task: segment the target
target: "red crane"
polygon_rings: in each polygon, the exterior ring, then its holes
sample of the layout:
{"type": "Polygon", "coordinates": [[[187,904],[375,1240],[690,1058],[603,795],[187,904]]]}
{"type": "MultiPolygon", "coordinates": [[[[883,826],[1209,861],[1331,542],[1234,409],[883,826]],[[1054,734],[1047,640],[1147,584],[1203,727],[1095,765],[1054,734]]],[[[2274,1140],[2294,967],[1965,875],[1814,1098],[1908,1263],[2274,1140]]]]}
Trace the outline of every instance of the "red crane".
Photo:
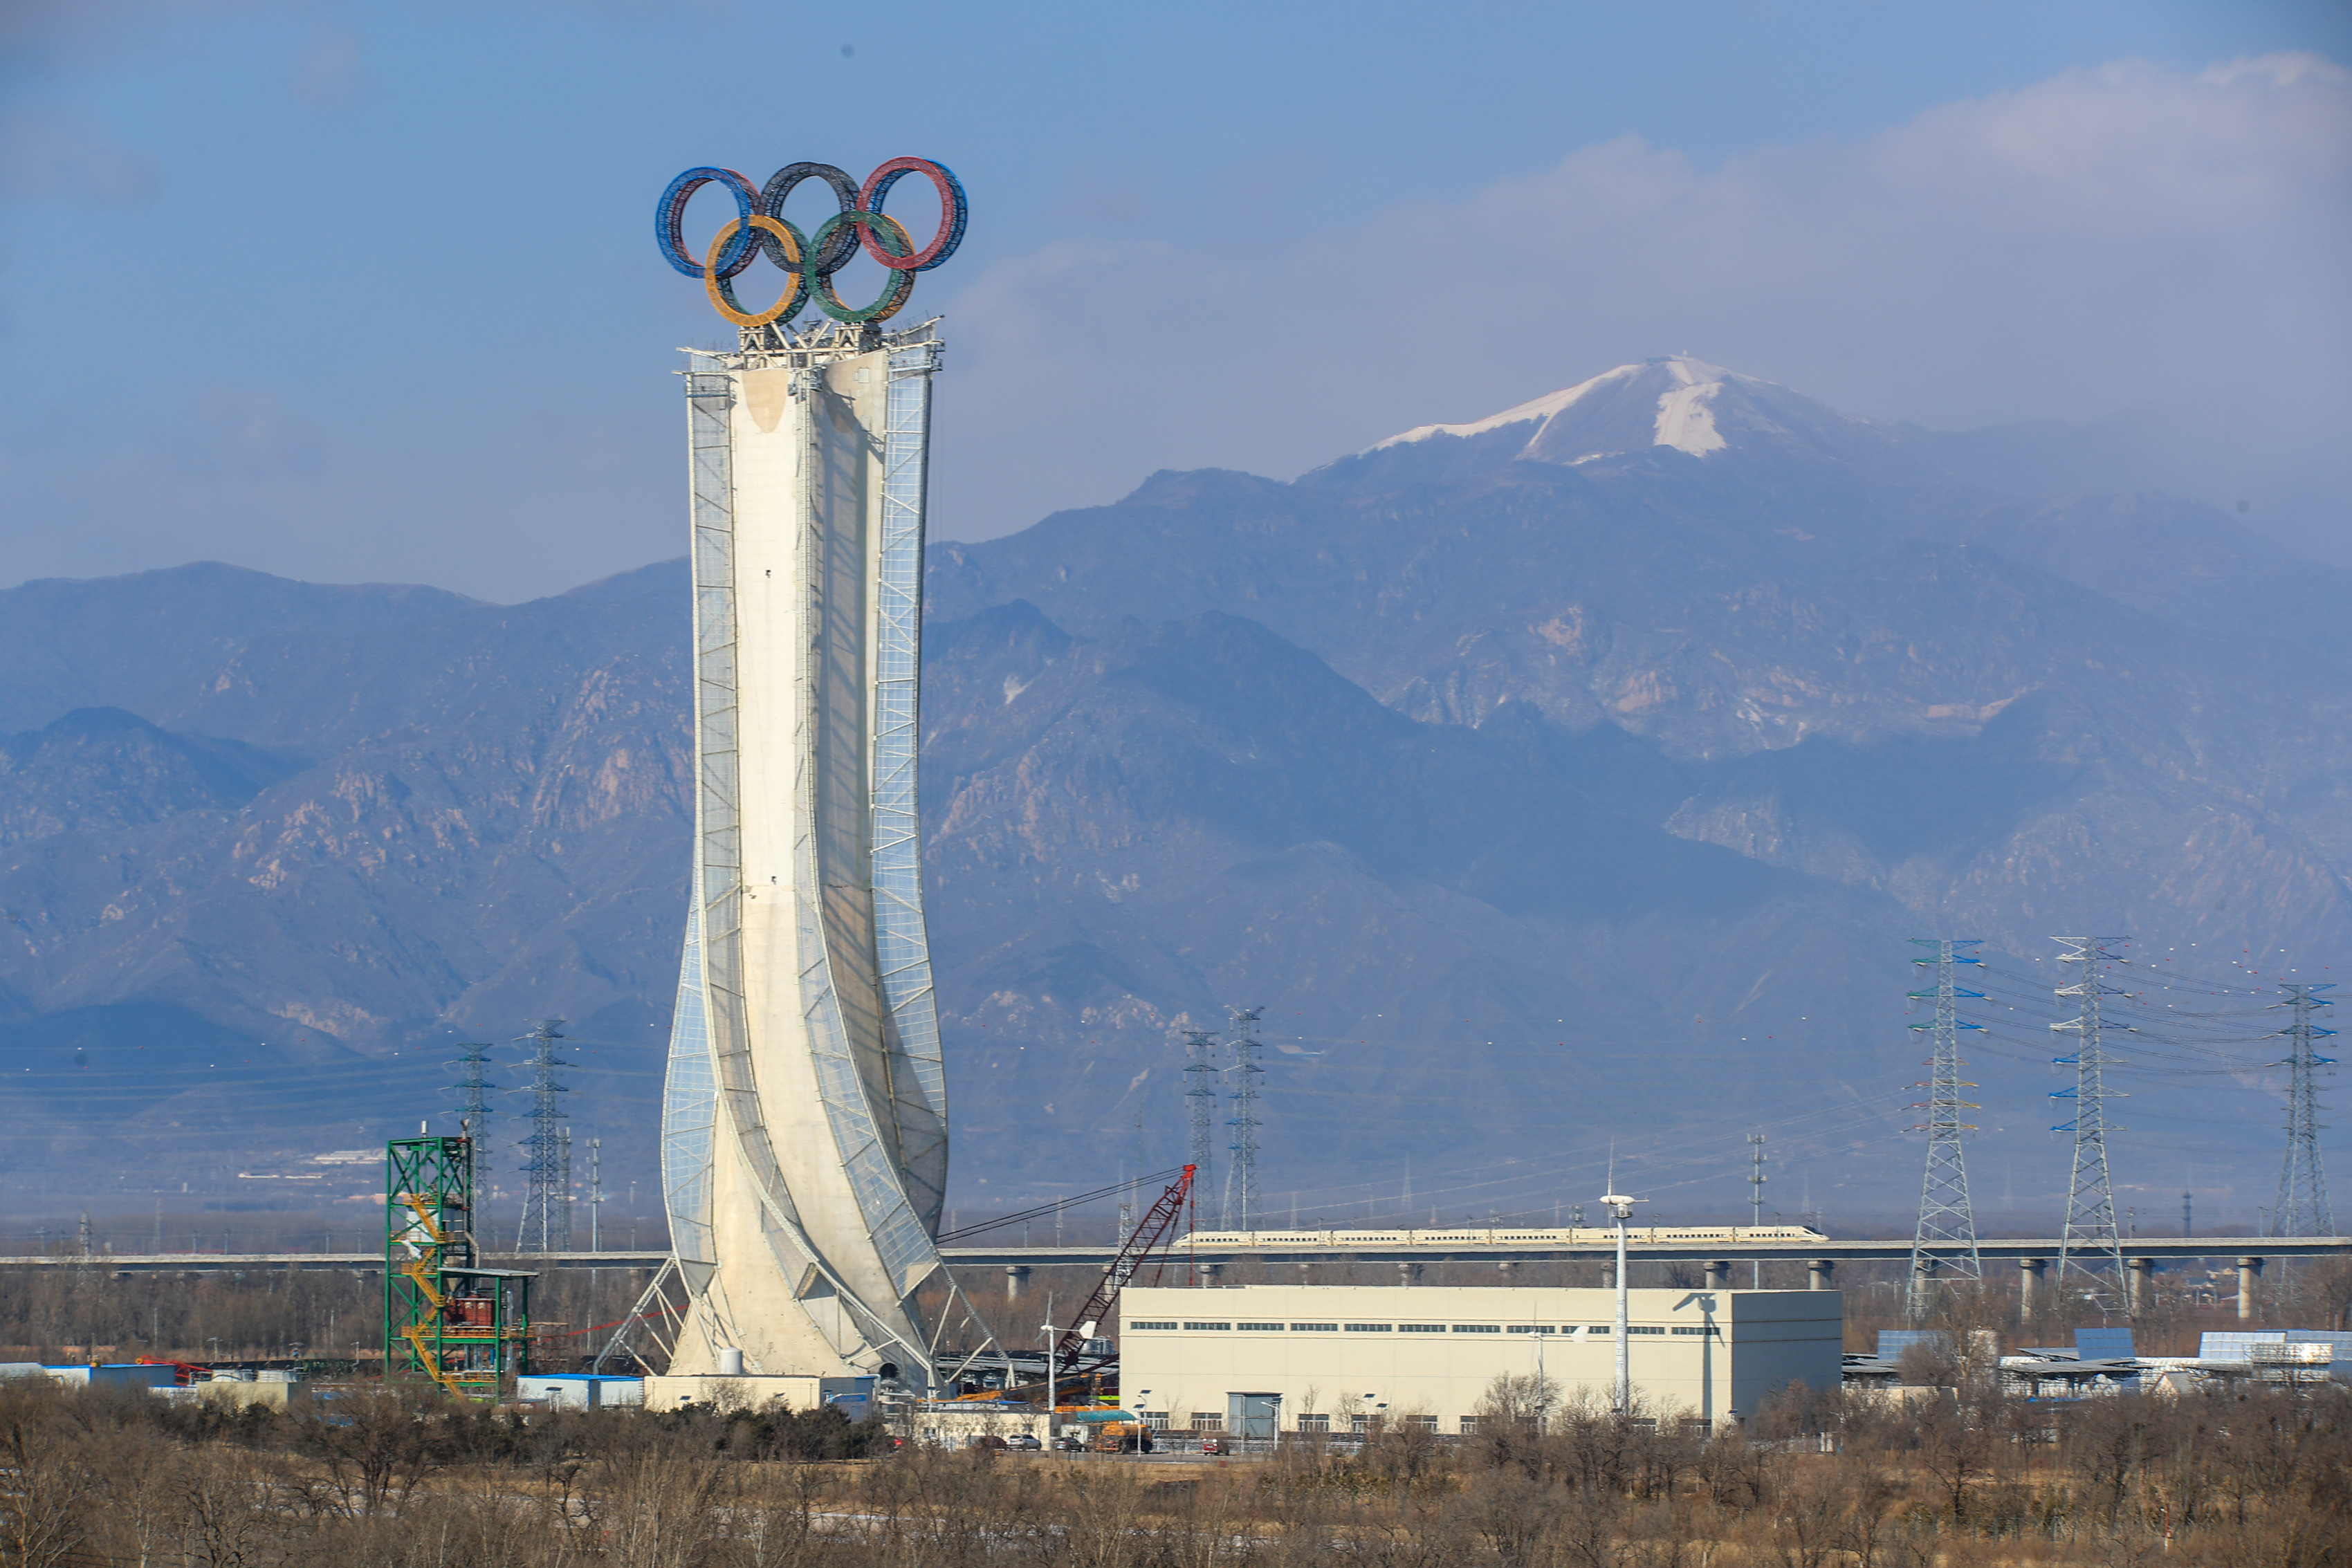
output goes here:
{"type": "Polygon", "coordinates": [[[1089,1359],[1081,1355],[1087,1326],[1098,1323],[1108,1312],[1126,1286],[1157,1249],[1162,1251],[1154,1278],[1155,1284],[1167,1263],[1163,1244],[1171,1239],[1172,1228],[1191,1197],[1196,1167],[1189,1164],[1151,1206],[1114,1258],[1093,1293],[1070,1320],[1053,1353],[1065,1375],[1082,1375],[1110,1358],[1098,1354],[1089,1359]]]}

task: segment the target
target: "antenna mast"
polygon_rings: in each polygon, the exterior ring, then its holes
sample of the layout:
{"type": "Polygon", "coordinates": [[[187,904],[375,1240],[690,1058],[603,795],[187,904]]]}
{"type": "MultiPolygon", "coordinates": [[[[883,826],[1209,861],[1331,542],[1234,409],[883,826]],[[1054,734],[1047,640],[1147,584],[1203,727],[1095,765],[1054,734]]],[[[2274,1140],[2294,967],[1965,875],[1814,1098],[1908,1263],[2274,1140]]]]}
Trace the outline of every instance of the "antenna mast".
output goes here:
{"type": "Polygon", "coordinates": [[[2315,993],[2334,988],[2331,984],[2288,984],[2280,987],[2286,998],[2281,1005],[2293,1008],[2294,1022],[2280,1033],[2290,1041],[2290,1054],[2283,1064],[2290,1068],[2284,1158],[2269,1233],[2279,1237],[2336,1234],[2319,1152],[2315,1068],[2334,1065],[2334,1060],[2315,1055],[2314,1041],[2337,1032],[2312,1023],[2313,1010],[2334,1003],[2315,993]]]}
{"type": "Polygon", "coordinates": [[[1234,1085],[1230,1098],[1234,1112],[1226,1124],[1234,1130],[1224,1205],[1223,1228],[1247,1232],[1255,1230],[1261,1208],[1256,1163],[1258,1122],[1253,1114],[1258,1095],[1257,1081],[1265,1072],[1255,1061],[1258,1045],[1253,1031],[1263,1009],[1227,1007],[1233,1038],[1228,1046],[1235,1061],[1227,1070],[1234,1085]]]}
{"type": "Polygon", "coordinates": [[[2052,1129],[2075,1134],[2065,1224],[2062,1242],[2056,1293],[2063,1298],[2071,1270],[2081,1273],[2104,1304],[2108,1298],[2097,1273],[2101,1261],[2112,1264],[2118,1291],[2125,1275],[2105,1139],[2107,1132],[2126,1130],[2107,1124],[2104,1101],[2116,1092],[2104,1090],[2103,1069],[2110,1058],[2102,1048],[2102,998],[2123,993],[2101,981],[2105,966],[2121,961],[2106,952],[2105,938],[2058,936],[2061,962],[2084,966],[2079,983],[2056,988],[2056,995],[2078,999],[2077,1018],[2051,1025],[2053,1031],[2077,1033],[2078,1045],[2074,1055],[2054,1059],[2054,1064],[2077,1067],[2076,1085],[2053,1093],[2050,1098],[2074,1100],[2074,1119],[2052,1129]]]}
{"type": "Polygon", "coordinates": [[[1957,1019],[1957,999],[1982,999],[1982,993],[1958,988],[1953,974],[1958,966],[1981,964],[1981,958],[1958,950],[1981,946],[1975,940],[1912,938],[1913,943],[1934,949],[1933,958],[1914,958],[1915,966],[1933,966],[1934,988],[1907,993],[1913,999],[1933,999],[1934,1021],[1911,1025],[1913,1031],[1931,1033],[1930,1079],[1925,1085],[1930,1092],[1929,1101],[1914,1104],[1927,1113],[1925,1123],[1914,1128],[1929,1134],[1907,1293],[1907,1316],[1916,1324],[1926,1318],[1938,1269],[1948,1269],[1948,1280],[1981,1282],[1982,1270],[1963,1159],[1961,1134],[1975,1127],[1960,1120],[1963,1111],[1979,1107],[1960,1098],[1960,1090],[1976,1085],[1959,1079],[1958,1035],[1961,1030],[1981,1030],[1982,1025],[1957,1019]]]}

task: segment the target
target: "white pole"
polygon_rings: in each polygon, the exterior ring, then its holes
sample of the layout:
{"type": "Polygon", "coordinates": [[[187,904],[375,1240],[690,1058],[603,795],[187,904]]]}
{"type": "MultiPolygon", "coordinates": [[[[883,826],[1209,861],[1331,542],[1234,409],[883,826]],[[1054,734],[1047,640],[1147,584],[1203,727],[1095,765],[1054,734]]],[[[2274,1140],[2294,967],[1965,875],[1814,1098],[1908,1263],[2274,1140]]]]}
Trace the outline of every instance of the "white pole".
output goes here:
{"type": "Polygon", "coordinates": [[[1057,1353],[1058,1334],[1053,1322],[1049,1321],[1041,1326],[1041,1333],[1045,1340],[1047,1364],[1047,1375],[1045,1387],[1046,1449],[1051,1452],[1056,1435],[1057,1353]]]}
{"type": "Polygon", "coordinates": [[[1629,1305],[1627,1272],[1627,1207],[1622,1204],[1615,1207],[1616,1228],[1615,1333],[1616,1343],[1615,1369],[1616,1375],[1615,1404],[1617,1414],[1622,1419],[1631,1414],[1629,1305]]]}
{"type": "Polygon", "coordinates": [[[1615,1395],[1616,1415],[1622,1419],[1630,1416],[1632,1406],[1631,1393],[1627,1263],[1627,1224],[1633,1205],[1639,1200],[1613,1192],[1604,1195],[1601,1201],[1611,1208],[1616,1225],[1616,1388],[1615,1395]]]}

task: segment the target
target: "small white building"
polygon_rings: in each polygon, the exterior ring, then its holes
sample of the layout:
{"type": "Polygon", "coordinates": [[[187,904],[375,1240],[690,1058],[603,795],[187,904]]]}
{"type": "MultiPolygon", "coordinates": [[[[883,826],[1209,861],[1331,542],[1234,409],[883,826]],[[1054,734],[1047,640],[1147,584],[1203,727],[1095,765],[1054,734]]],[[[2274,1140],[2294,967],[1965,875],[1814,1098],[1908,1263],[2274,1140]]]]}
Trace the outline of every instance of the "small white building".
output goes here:
{"type": "MultiPolygon", "coordinates": [[[[1279,1431],[1345,1431],[1379,1422],[1413,1422],[1450,1435],[1473,1430],[1479,1406],[1498,1375],[1542,1374],[1570,1399],[1582,1392],[1605,1404],[1615,1384],[1615,1291],[1606,1289],[1265,1285],[1217,1289],[1128,1288],[1121,1298],[1120,1377],[1123,1403],[1173,1426],[1257,1437],[1279,1431]]],[[[1754,1412],[1767,1395],[1799,1380],[1817,1390],[1842,1385],[1843,1293],[1836,1291],[1630,1290],[1630,1378],[1645,1414],[1717,1423],[1754,1412]]]]}
{"type": "Polygon", "coordinates": [[[873,1376],[822,1376],[811,1375],[725,1375],[694,1374],[646,1376],[635,1402],[653,1411],[672,1411],[698,1405],[722,1410],[758,1410],[773,1404],[791,1410],[804,1411],[828,1405],[838,1406],[852,1421],[866,1418],[877,1383],[873,1376]]]}

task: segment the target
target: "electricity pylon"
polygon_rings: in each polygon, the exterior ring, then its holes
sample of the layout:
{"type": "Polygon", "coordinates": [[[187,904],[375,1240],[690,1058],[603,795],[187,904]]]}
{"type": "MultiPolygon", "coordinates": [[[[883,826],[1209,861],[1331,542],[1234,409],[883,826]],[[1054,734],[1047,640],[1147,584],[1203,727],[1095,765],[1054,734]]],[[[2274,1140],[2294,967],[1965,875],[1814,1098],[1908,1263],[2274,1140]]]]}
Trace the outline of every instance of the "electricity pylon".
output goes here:
{"type": "Polygon", "coordinates": [[[469,1227],[478,1227],[488,1207],[489,1186],[484,1180],[480,1151],[487,1145],[488,1124],[494,1111],[486,1097],[499,1087],[485,1079],[492,1048],[488,1042],[467,1042],[461,1045],[461,1058],[450,1064],[460,1071],[459,1082],[447,1087],[460,1098],[454,1111],[459,1119],[462,1133],[470,1138],[467,1176],[475,1208],[468,1220],[469,1227]]]}
{"type": "Polygon", "coordinates": [[[1906,993],[1913,999],[1932,999],[1936,1008],[1932,1021],[1910,1025],[1913,1031],[1931,1036],[1930,1080],[1912,1086],[1929,1089],[1929,1100],[1913,1104],[1926,1113],[1925,1121],[1911,1130],[1926,1130],[1928,1139],[1906,1299],[1907,1316],[1915,1324],[1927,1317],[1934,1280],[1981,1281],[1982,1270],[1964,1163],[1961,1134],[1975,1127],[1960,1119],[1964,1111],[1979,1107],[1960,1098],[1960,1091],[1975,1084],[1959,1079],[1958,1034],[1964,1030],[1980,1030],[1983,1026],[1957,1018],[1958,999],[1982,999],[1983,994],[1956,986],[1955,968],[1982,961],[1958,950],[1980,946],[1976,940],[1912,938],[1913,943],[1934,949],[1933,958],[1914,958],[1915,966],[1933,966],[1933,988],[1906,993]]]}
{"type": "Polygon", "coordinates": [[[2105,1099],[2120,1096],[2104,1087],[2103,1067],[2115,1059],[2103,1048],[2102,998],[2125,994],[2101,979],[2106,965],[2122,962],[2105,949],[2107,938],[2053,936],[2063,947],[2060,962],[2084,966],[2078,983],[2056,988],[2057,996],[2077,999],[2078,1017],[2051,1025],[2052,1030],[2079,1035],[2074,1055],[2053,1059],[2055,1065],[2073,1065],[2078,1070],[2074,1087],[2053,1092],[2051,1098],[2074,1100],[2074,1119],[2052,1128],[2074,1134],[2074,1155],[2055,1293],[2063,1299],[2072,1270],[2084,1276],[2104,1305],[2109,1298],[2097,1272],[2101,1263],[2112,1264],[2114,1299],[2123,1300],[2124,1266],[2105,1138],[2108,1132],[2124,1130],[2106,1122],[2105,1099]]]}
{"type": "Polygon", "coordinates": [[[1256,1164],[1258,1122],[1253,1114],[1258,1093],[1257,1081],[1265,1071],[1255,1061],[1258,1045],[1253,1031],[1262,1009],[1228,1007],[1231,1034],[1227,1048],[1234,1060],[1227,1071],[1233,1084],[1230,1100],[1234,1113],[1226,1123],[1234,1131],[1229,1148],[1233,1157],[1227,1176],[1223,1223],[1227,1229],[1255,1231],[1261,1208],[1256,1164]]]}
{"type": "Polygon", "coordinates": [[[520,1252],[559,1252],[571,1250],[570,1163],[568,1133],[558,1097],[569,1090],[554,1081],[556,1069],[569,1064],[556,1053],[562,1019],[550,1019],[522,1039],[531,1052],[523,1064],[532,1070],[530,1134],[520,1145],[525,1150],[526,1195],[516,1249],[520,1252]]]}
{"type": "Polygon", "coordinates": [[[1213,1031],[1187,1030],[1188,1064],[1182,1071],[1188,1086],[1185,1092],[1189,1120],[1189,1159],[1195,1168],[1195,1191],[1214,1192],[1210,1177],[1213,1113],[1218,1095],[1213,1059],[1215,1037],[1213,1031]]]}
{"type": "Polygon", "coordinates": [[[2282,984],[2286,1001],[2276,1005],[2293,1008],[2294,1022],[2280,1033],[2289,1040],[2289,1056],[2283,1064],[2290,1069],[2285,1129],[2287,1140],[2276,1202],[2271,1213],[2269,1234],[2277,1236],[2335,1235],[2317,1140],[2319,1127],[2315,1077],[2317,1067],[2332,1067],[2335,1060],[2315,1055],[2314,1041],[2337,1032],[2312,1023],[2313,1010],[2334,1003],[2315,993],[2335,988],[2330,984],[2282,984]]]}

